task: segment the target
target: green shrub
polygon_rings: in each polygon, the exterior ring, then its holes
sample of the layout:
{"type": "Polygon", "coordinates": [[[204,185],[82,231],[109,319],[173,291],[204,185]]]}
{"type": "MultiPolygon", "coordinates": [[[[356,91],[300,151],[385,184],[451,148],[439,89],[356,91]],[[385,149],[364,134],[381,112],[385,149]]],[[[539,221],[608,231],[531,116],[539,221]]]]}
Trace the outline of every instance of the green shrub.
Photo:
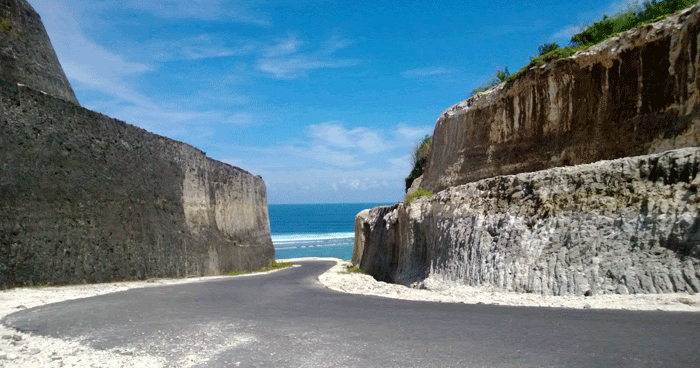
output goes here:
{"type": "Polygon", "coordinates": [[[507,67],[505,67],[504,70],[497,70],[496,75],[496,79],[500,82],[504,82],[510,75],[510,73],[507,67]]]}
{"type": "Polygon", "coordinates": [[[653,0],[644,2],[641,6],[637,6],[632,1],[628,6],[628,10],[613,17],[604,15],[602,20],[596,22],[571,38],[571,46],[561,48],[555,43],[546,43],[538,47],[538,57],[532,57],[529,63],[517,72],[509,75],[506,67],[504,79],[499,78],[504,75],[497,72],[497,76],[472,91],[472,95],[485,91],[503,82],[510,83],[516,79],[527,70],[534,66],[540,66],[550,61],[568,57],[580,50],[584,50],[617,34],[645,24],[660,20],[671,14],[695,4],[700,0],[653,0]]]}
{"type": "Polygon", "coordinates": [[[420,197],[427,196],[429,197],[434,195],[433,191],[429,191],[422,189],[420,189],[415,192],[411,194],[405,196],[404,203],[409,203],[415,199],[420,197]]]}
{"type": "Polygon", "coordinates": [[[520,70],[507,78],[505,82],[511,82],[524,72],[534,66],[540,66],[552,60],[562,59],[572,55],[578,51],[587,48],[586,46],[577,47],[569,46],[570,47],[552,49],[551,51],[547,52],[536,57],[532,57],[529,63],[520,70]]]}
{"type": "Polygon", "coordinates": [[[414,149],[411,157],[412,161],[413,168],[410,174],[405,180],[405,189],[407,192],[414,180],[421,176],[426,165],[429,157],[432,146],[432,137],[427,135],[426,135],[421,142],[418,143],[414,149]]]}
{"type": "Polygon", "coordinates": [[[555,50],[559,49],[559,45],[556,43],[546,43],[539,46],[538,47],[538,55],[541,56],[545,54],[549,53],[555,50]]]}
{"type": "Polygon", "coordinates": [[[13,25],[10,19],[4,18],[0,20],[0,32],[6,33],[10,33],[13,29],[13,25]]]}
{"type": "Polygon", "coordinates": [[[499,84],[507,80],[511,74],[506,66],[503,70],[499,69],[496,72],[495,76],[485,83],[477,88],[472,90],[472,95],[486,91],[499,84]]]}
{"type": "Polygon", "coordinates": [[[571,40],[572,44],[576,46],[590,46],[601,42],[617,34],[634,28],[649,22],[657,21],[680,10],[696,4],[699,0],[662,0],[660,1],[652,0],[643,2],[641,7],[630,4],[627,11],[612,17],[605,15],[602,20],[596,22],[579,33],[573,36],[571,40]]]}

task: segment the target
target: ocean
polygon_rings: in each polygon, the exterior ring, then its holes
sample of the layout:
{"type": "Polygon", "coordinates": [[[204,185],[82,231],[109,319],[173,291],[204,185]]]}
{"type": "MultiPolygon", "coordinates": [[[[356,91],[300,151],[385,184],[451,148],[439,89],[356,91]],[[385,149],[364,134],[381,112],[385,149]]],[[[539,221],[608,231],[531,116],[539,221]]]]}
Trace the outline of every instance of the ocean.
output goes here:
{"type": "Polygon", "coordinates": [[[336,257],[341,259],[350,260],[352,256],[354,241],[354,218],[361,210],[379,206],[388,205],[388,203],[359,203],[355,204],[302,204],[268,205],[272,238],[275,249],[275,255],[277,259],[305,257],[336,257]]]}

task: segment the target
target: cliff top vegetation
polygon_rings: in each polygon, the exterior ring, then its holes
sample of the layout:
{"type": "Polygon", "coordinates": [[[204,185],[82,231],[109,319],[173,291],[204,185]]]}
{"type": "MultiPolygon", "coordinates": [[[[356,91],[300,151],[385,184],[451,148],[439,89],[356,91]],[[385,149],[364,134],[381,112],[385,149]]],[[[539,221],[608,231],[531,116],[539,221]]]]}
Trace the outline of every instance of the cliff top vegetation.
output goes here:
{"type": "Polygon", "coordinates": [[[406,196],[404,200],[405,203],[409,203],[418,198],[425,196],[430,197],[434,195],[433,191],[429,191],[422,189],[420,189],[415,192],[407,195],[406,196]]]}
{"type": "Polygon", "coordinates": [[[604,15],[602,19],[589,26],[582,26],[583,30],[572,37],[569,46],[561,48],[555,43],[546,43],[538,46],[538,57],[531,56],[531,61],[517,72],[510,75],[507,68],[503,70],[497,70],[494,77],[472,91],[472,95],[485,91],[503,82],[510,83],[531,67],[542,65],[550,61],[568,57],[579,51],[590,47],[606,40],[622,32],[650,23],[658,21],[681,10],[696,4],[699,0],[650,0],[638,6],[635,2],[629,3],[625,12],[612,16],[604,15]]]}
{"type": "Polygon", "coordinates": [[[414,180],[421,176],[425,167],[427,163],[430,152],[432,145],[432,136],[426,135],[415,147],[413,151],[411,156],[413,168],[410,174],[405,180],[405,190],[408,191],[412,184],[414,180]]]}

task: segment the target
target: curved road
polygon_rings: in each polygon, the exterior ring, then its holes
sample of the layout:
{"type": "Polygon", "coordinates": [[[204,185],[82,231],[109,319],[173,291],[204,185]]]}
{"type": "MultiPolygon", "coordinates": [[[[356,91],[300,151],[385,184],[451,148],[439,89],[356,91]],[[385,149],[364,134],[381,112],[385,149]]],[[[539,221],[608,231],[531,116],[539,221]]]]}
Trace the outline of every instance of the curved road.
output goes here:
{"type": "Polygon", "coordinates": [[[53,304],[16,313],[6,317],[3,322],[22,331],[66,339],[81,339],[83,343],[99,349],[112,349],[127,354],[146,354],[165,357],[171,366],[214,367],[306,367],[371,366],[375,367],[582,366],[620,366],[641,367],[700,366],[700,315],[689,313],[604,311],[417,302],[339,293],[324,288],[316,279],[335,263],[327,261],[307,261],[296,267],[269,274],[181,285],[139,289],[53,304]]]}

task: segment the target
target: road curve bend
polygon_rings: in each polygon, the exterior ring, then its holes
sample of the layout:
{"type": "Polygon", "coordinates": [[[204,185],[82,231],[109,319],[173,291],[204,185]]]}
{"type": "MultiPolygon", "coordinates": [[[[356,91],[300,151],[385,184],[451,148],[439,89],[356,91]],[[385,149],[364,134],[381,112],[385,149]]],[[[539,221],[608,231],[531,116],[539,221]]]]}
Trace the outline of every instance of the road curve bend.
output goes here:
{"type": "Polygon", "coordinates": [[[8,315],[2,322],[23,332],[78,341],[91,347],[130,354],[147,354],[165,359],[172,367],[348,367],[353,366],[396,367],[472,367],[571,366],[659,366],[700,367],[700,314],[688,313],[564,309],[420,302],[339,293],[325,288],[318,281],[318,276],[334,265],[332,261],[303,261],[296,267],[269,274],[246,277],[234,277],[197,283],[139,289],[46,305],[8,315]]]}

